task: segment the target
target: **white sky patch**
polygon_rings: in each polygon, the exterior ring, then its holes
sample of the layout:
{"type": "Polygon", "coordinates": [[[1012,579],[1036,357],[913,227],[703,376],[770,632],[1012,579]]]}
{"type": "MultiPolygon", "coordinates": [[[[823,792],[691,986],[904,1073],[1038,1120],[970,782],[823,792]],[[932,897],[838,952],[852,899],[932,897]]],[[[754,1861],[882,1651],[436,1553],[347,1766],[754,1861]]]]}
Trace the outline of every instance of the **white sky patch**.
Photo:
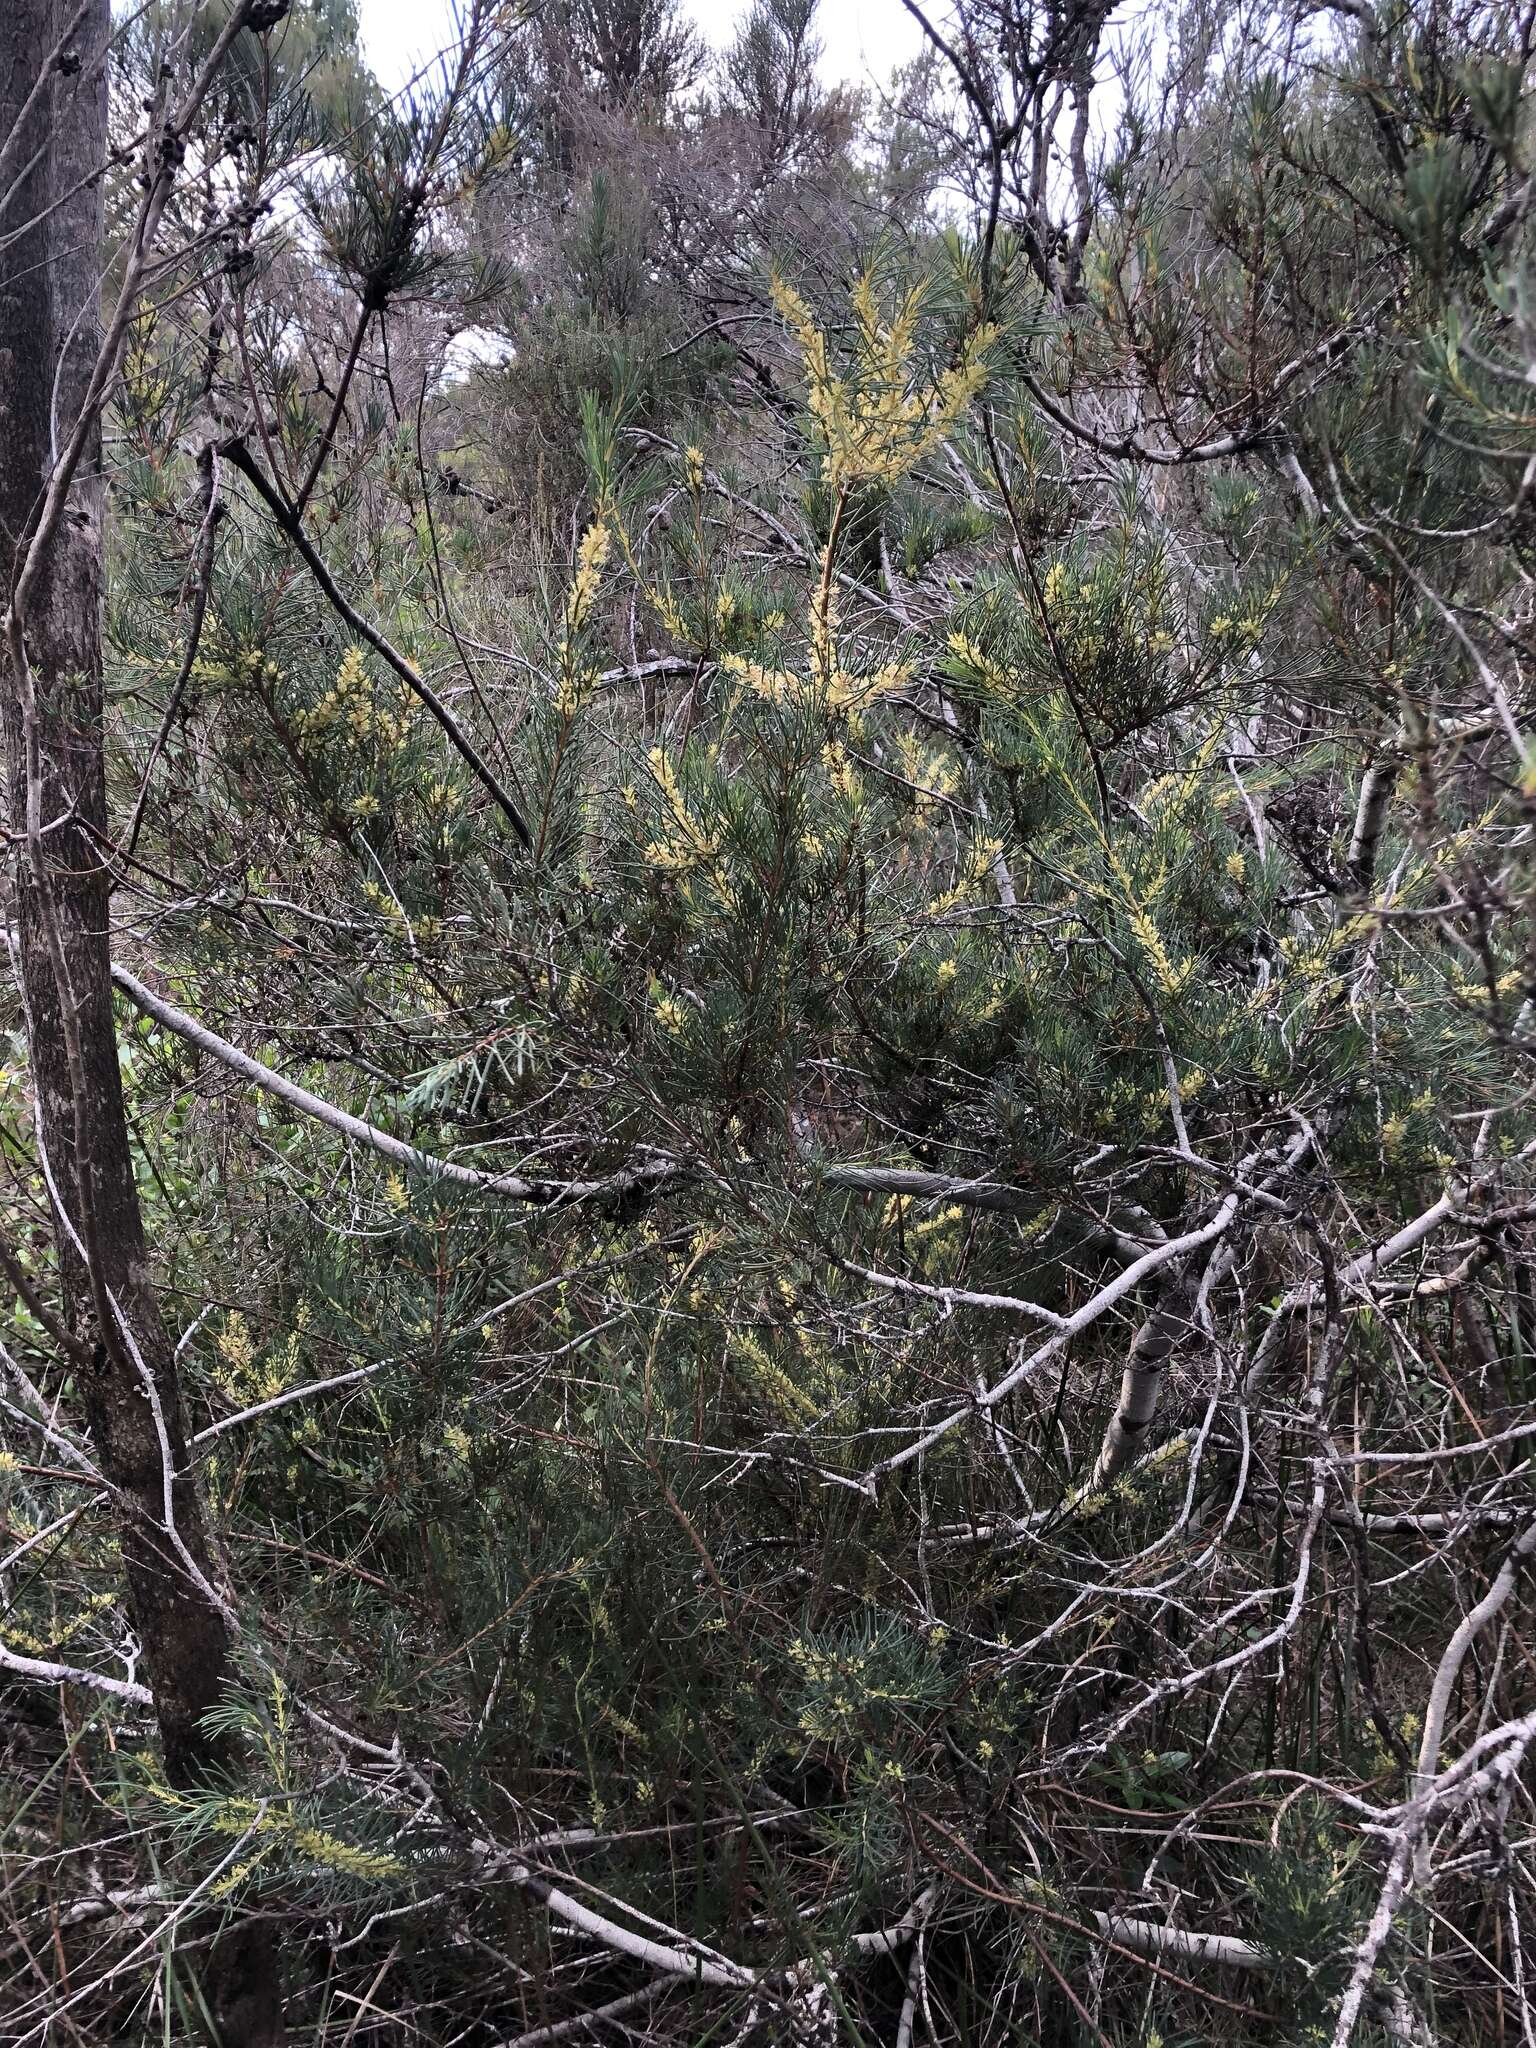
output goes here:
{"type": "Polygon", "coordinates": [[[359,0],[358,15],[363,50],[371,69],[384,87],[392,91],[406,84],[427,63],[454,40],[452,12],[447,0],[363,0],[359,0]]]}
{"type": "MultiPolygon", "coordinates": [[[[821,73],[826,83],[886,83],[894,66],[909,62],[919,50],[923,34],[899,0],[823,0],[816,31],[823,46],[821,73]]],[[[363,47],[372,70],[386,88],[398,89],[454,39],[451,0],[357,0],[363,47]]],[[[745,8],[745,0],[685,0],[684,10],[716,50],[728,43],[745,8]]]]}
{"type": "Polygon", "coordinates": [[[443,357],[443,378],[450,382],[463,378],[478,368],[505,364],[513,359],[517,353],[515,344],[509,336],[478,325],[460,330],[449,343],[443,357]]]}

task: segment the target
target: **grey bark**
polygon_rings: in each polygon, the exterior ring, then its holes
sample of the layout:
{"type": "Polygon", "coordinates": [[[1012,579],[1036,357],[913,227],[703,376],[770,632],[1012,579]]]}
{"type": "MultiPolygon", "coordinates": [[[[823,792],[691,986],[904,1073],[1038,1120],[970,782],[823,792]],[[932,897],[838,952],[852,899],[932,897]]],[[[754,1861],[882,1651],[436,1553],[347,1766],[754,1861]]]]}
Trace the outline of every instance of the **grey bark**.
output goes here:
{"type": "MultiPolygon", "coordinates": [[[[8,818],[14,864],[13,928],[36,1103],[34,1136],[52,1203],[65,1320],[90,1357],[74,1379],[101,1472],[113,1492],[131,1609],[144,1651],[169,1779],[182,1786],[214,1780],[233,1763],[227,1743],[204,1732],[199,1720],[219,1698],[230,1669],[231,1629],[213,1574],[201,1505],[190,1475],[175,1362],[152,1284],[121,1085],[111,983],[102,643],[105,490],[99,412],[88,396],[100,354],[109,0],[7,0],[0,8],[0,127],[14,172],[0,196],[0,677],[8,818]],[[59,520],[42,521],[44,500],[70,443],[80,450],[59,520]]],[[[225,2048],[252,2048],[281,2038],[270,1938],[258,1927],[217,1943],[209,1988],[225,2048]]]]}

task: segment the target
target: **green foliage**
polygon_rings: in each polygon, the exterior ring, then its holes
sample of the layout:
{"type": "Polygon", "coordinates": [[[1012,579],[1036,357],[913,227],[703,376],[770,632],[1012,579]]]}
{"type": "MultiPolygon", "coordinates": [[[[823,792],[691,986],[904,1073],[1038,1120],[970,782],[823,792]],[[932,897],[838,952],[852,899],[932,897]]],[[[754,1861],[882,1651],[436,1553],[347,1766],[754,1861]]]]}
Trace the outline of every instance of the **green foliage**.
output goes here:
{"type": "MultiPolygon", "coordinates": [[[[1123,125],[1059,219],[1012,155],[988,233],[1002,98],[957,152],[967,96],[909,104],[950,185],[907,213],[811,80],[811,9],[753,10],[716,99],[684,100],[691,48],[667,9],[604,3],[500,25],[475,66],[392,109],[326,70],[350,60],[351,15],[307,11],[242,54],[219,110],[255,121],[230,174],[306,193],[216,277],[155,277],[114,397],[108,668],[115,954],[156,991],[322,1104],[317,1116],[123,1002],[120,1065],[139,1198],[242,1659],[214,1723],[242,1764],[228,1783],[171,1788],[132,1695],[54,1720],[8,1798],[29,1949],[86,1964],[66,1861],[193,1905],[153,1967],[169,2039],[215,1919],[271,1912],[293,1936],[293,2031],[344,2048],[369,2011],[426,2039],[518,2040],[641,1990],[654,1960],[602,1926],[767,1975],[665,1969],[629,2023],[656,2040],[1232,2041],[1328,2038],[1403,1818],[1432,1668],[1499,1568],[1515,1511],[1527,1379],[1530,1096],[1529,307],[1524,62],[1496,9],[1300,24],[1284,59],[1190,10],[1161,95],[1129,73],[1123,125]],[[1122,1371],[1157,1379],[1155,1413],[1123,1461],[1109,1456],[1122,1371]],[[1200,1930],[1258,1946],[1265,1970],[1213,1965],[1170,1937],[1200,1930]],[[267,475],[343,605],[241,479],[267,475]],[[385,1157],[323,1105],[417,1149],[385,1157]],[[1140,1946],[1101,1940],[1107,1913],[1145,1921],[1140,1946]]],[[[79,1289],[52,1246],[20,1013],[0,1016],[0,1211],[17,1255],[0,1499],[14,1553],[0,1644],[141,1681],[113,1519],[69,1458],[90,1389],[41,1309],[79,1289]]],[[[1371,2040],[1393,1987],[1450,2042],[1494,2039],[1517,1872],[1493,1806],[1448,1806],[1433,1897],[1397,1915],[1356,2040],[1371,2040]]],[[[976,8],[972,60],[1024,109],[1094,68],[1056,15],[1006,32],[976,8]]],[[[1458,1681],[1444,1761],[1516,1715],[1524,1585],[1458,1681]]],[[[141,2027],[146,1967],[114,1923],[101,2037],[141,2027]]]]}

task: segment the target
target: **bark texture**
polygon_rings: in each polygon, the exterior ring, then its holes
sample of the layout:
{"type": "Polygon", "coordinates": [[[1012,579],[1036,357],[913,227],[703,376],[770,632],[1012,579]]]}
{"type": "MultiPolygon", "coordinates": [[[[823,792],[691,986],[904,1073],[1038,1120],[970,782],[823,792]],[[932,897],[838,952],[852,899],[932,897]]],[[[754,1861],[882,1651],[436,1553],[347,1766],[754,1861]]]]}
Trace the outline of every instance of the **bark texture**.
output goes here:
{"type": "MultiPolygon", "coordinates": [[[[10,141],[0,185],[0,558],[6,629],[0,653],[12,891],[9,905],[35,1092],[37,1145],[50,1189],[66,1318],[80,1345],[74,1382],[102,1474],[115,1495],[125,1573],[172,1783],[205,1783],[230,1768],[228,1747],[198,1726],[229,1674],[231,1639],[188,1460],[174,1358],[150,1276],[120,1076],[110,967],[102,641],[105,493],[99,419],[88,438],[60,521],[40,530],[44,493],[80,415],[100,343],[109,0],[7,0],[0,8],[0,148],[10,141]]],[[[280,2039],[269,1941],[220,1942],[212,1987],[226,2045],[280,2039]]]]}

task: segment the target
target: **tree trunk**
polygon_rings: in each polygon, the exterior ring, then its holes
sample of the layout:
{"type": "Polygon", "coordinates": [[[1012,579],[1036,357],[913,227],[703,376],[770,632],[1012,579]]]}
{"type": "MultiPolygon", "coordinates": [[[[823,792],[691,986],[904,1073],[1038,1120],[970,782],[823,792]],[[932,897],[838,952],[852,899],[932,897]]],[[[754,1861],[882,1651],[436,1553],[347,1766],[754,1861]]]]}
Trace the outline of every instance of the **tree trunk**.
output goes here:
{"type": "MultiPolygon", "coordinates": [[[[35,1141],[48,1180],[66,1319],[80,1344],[75,1382],[101,1474],[115,1493],[127,1586],[172,1784],[206,1783],[229,1768],[228,1746],[198,1726],[230,1672],[231,1629],[213,1575],[199,1496],[190,1474],[174,1357],[151,1282],[120,1079],[110,970],[102,642],[105,495],[99,417],[84,447],[60,521],[38,538],[43,495],[82,410],[100,345],[109,0],[4,0],[0,7],[0,594],[7,610],[0,653],[7,800],[18,870],[10,909],[36,1100],[35,1141]]],[[[266,1931],[219,1945],[213,1984],[226,2046],[280,2039],[275,1978],[266,1931]]]]}

